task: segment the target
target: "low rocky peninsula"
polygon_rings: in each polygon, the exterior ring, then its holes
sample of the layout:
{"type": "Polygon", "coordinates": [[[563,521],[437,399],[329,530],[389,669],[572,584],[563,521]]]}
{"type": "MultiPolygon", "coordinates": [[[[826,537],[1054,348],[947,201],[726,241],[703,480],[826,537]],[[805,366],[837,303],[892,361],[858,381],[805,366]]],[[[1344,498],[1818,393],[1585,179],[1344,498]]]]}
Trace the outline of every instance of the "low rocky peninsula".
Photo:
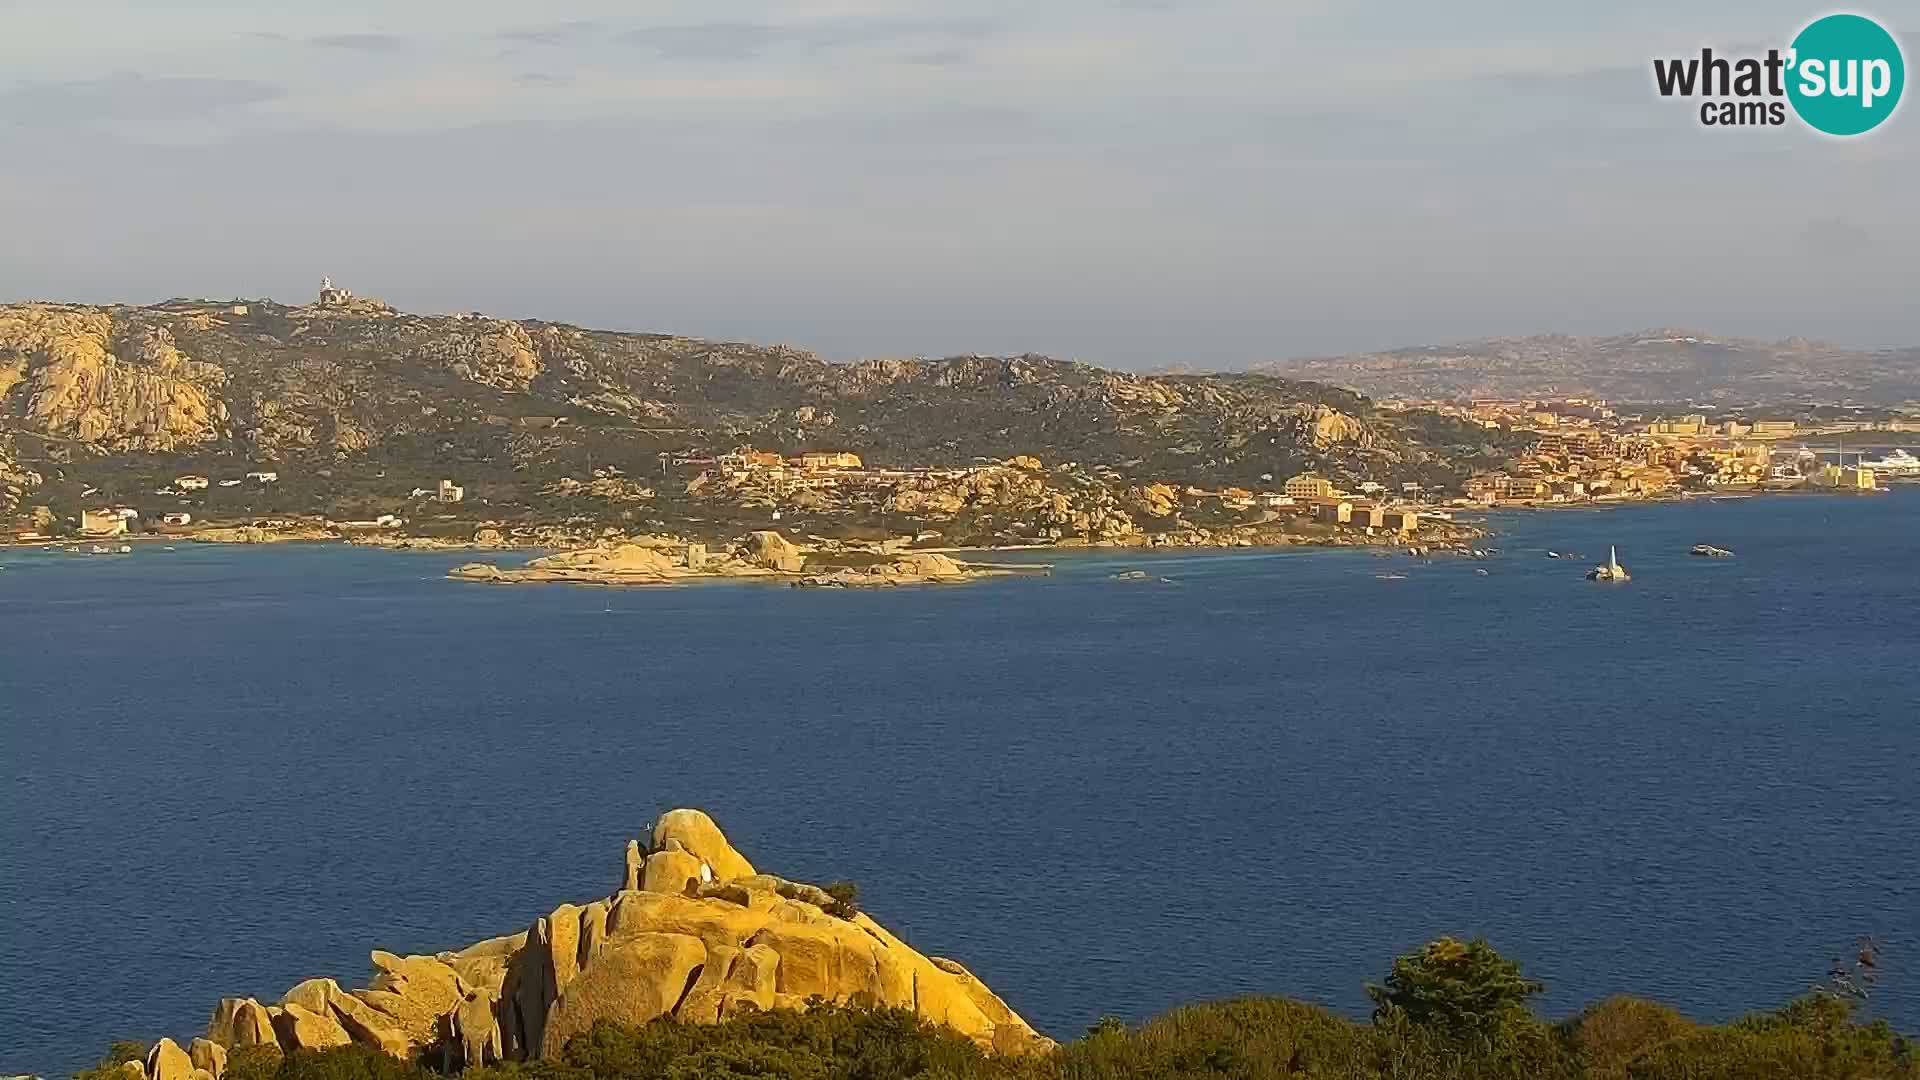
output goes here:
{"type": "Polygon", "coordinates": [[[941,553],[903,550],[893,543],[828,549],[805,548],[772,531],[757,531],[740,544],[710,549],[704,544],[655,538],[604,543],[536,558],[519,567],[504,568],[492,563],[467,563],[448,572],[455,579],[499,584],[564,583],[628,586],[667,585],[719,579],[756,579],[785,582],[799,587],[885,587],[963,582],[1021,572],[1047,572],[1047,566],[1012,567],[963,562],[941,553]]]}
{"type": "Polygon", "coordinates": [[[181,1043],[164,1037],[140,1060],[121,1065],[126,1080],[221,1080],[231,1050],[265,1044],[289,1052],[361,1044],[406,1060],[426,1059],[452,1069],[554,1057],[567,1040],[603,1020],[638,1025],[666,1016],[683,1023],[713,1024],[747,1010],[804,1009],[810,1001],[866,1001],[905,1009],[956,1031],[993,1053],[1020,1055],[1045,1051],[1053,1046],[959,962],[918,953],[857,908],[839,886],[829,891],[757,871],[703,811],[679,808],[660,817],[648,837],[628,841],[622,886],[606,898],[560,905],[524,930],[437,954],[405,956],[374,950],[369,986],[348,991],[329,978],[304,980],[270,1004],[251,997],[226,997],[214,1008],[205,1036],[181,1043]]]}

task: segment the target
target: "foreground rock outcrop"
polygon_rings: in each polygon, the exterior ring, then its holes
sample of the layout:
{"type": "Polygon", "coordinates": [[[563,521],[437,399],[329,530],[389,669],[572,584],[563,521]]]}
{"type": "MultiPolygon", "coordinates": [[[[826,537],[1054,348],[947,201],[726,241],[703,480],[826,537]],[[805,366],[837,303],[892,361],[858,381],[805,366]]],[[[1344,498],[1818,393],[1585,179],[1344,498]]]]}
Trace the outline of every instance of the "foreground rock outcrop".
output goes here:
{"type": "Polygon", "coordinates": [[[226,998],[215,1007],[204,1039],[193,1039],[190,1051],[163,1039],[140,1068],[143,1080],[219,1080],[231,1048],[273,1044],[284,1051],[362,1044],[402,1058],[421,1057],[450,1069],[553,1056],[574,1036],[603,1020],[639,1025],[663,1017],[710,1024],[748,1009],[804,1008],[813,999],[897,1006],[952,1028],[997,1053],[1028,1053],[1052,1045],[955,960],[921,955],[867,916],[816,887],[760,872],[701,811],[682,809],[663,814],[649,835],[628,843],[622,887],[605,898],[559,905],[525,930],[427,957],[372,952],[373,977],[364,989],[344,990],[330,978],[301,981],[270,1005],[251,998],[226,998]]]}

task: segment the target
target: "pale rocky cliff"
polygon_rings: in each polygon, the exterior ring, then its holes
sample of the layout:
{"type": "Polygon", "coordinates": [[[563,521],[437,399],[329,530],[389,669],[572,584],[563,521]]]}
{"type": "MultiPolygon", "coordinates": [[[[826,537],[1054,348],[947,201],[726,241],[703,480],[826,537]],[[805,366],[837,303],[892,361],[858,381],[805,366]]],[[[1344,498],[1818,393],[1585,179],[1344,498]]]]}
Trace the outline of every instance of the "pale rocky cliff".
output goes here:
{"type": "Polygon", "coordinates": [[[31,431],[120,451],[169,452],[218,439],[226,435],[227,407],[219,396],[226,375],[218,366],[198,362],[180,351],[171,332],[163,326],[129,326],[102,309],[30,304],[0,308],[0,397],[31,431]]]}
{"type": "Polygon", "coordinates": [[[605,898],[560,905],[525,930],[426,957],[372,952],[373,977],[364,989],[344,989],[326,978],[301,982],[271,1005],[251,998],[226,998],[214,1009],[206,1035],[184,1050],[169,1038],[155,1046],[143,1068],[129,1067],[127,1080],[219,1080],[229,1048],[269,1043],[285,1050],[363,1044],[403,1058],[426,1054],[453,1068],[555,1056],[567,1040],[601,1020],[640,1025],[662,1017],[709,1024],[749,1009],[805,1008],[811,999],[902,1007],[1001,1053],[1029,1053],[1051,1045],[959,962],[919,954],[866,915],[837,905],[822,889],[760,872],[733,846],[704,812],[683,809],[663,814],[648,837],[628,842],[622,886],[605,898]]]}

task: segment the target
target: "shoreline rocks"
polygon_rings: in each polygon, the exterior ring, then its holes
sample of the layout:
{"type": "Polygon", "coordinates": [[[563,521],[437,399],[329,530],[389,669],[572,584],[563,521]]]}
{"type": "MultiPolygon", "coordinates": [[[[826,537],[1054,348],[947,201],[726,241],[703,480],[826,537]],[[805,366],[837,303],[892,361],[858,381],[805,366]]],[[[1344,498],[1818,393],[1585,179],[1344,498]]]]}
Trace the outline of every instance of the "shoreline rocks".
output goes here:
{"type": "Polygon", "coordinates": [[[603,544],[536,558],[519,568],[505,568],[489,563],[468,563],[450,570],[449,578],[491,584],[560,583],[632,586],[683,584],[696,581],[736,579],[782,580],[798,587],[880,587],[961,582],[1022,572],[1048,572],[1049,566],[1016,567],[962,562],[940,553],[917,551],[889,551],[823,556],[794,544],[774,531],[753,532],[739,548],[709,552],[704,545],[686,544],[677,549],[634,542],[603,544]]]}
{"type": "Polygon", "coordinates": [[[190,535],[193,543],[259,544],[330,541],[340,539],[339,534],[323,527],[311,526],[279,529],[256,526],[238,526],[205,529],[190,535]]]}

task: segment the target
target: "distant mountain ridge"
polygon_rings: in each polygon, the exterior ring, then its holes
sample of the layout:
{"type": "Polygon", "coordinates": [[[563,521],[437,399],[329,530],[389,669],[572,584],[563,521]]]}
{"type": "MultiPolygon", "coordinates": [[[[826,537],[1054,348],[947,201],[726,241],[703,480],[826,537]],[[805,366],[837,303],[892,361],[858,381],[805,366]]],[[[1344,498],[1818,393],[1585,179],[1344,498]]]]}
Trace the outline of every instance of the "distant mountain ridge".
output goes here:
{"type": "Polygon", "coordinates": [[[1554,335],[1491,339],[1448,345],[1420,346],[1368,353],[1262,362],[1251,370],[1347,387],[1372,396],[1432,399],[1591,396],[1623,401],[1695,401],[1734,404],[1810,401],[1890,406],[1920,401],[1920,347],[1860,351],[1797,337],[1773,342],[1717,336],[1688,329],[1660,328],[1604,337],[1554,335]]]}

